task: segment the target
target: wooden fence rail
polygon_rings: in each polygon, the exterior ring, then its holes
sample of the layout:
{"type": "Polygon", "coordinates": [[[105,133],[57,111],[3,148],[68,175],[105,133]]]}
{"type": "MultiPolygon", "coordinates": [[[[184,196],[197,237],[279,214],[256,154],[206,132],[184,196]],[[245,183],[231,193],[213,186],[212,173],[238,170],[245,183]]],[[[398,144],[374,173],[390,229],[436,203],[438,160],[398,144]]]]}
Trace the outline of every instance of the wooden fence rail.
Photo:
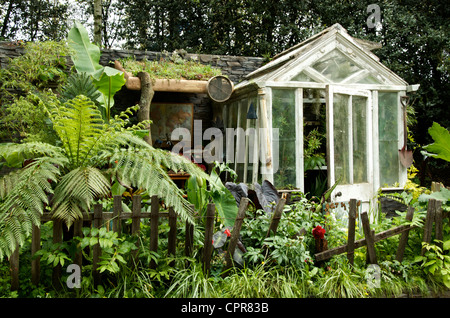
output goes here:
{"type": "MultiPolygon", "coordinates": [[[[368,219],[367,212],[361,212],[361,220],[365,238],[355,241],[354,242],[355,230],[356,206],[356,199],[351,199],[350,203],[348,229],[348,239],[347,244],[343,245],[318,253],[314,254],[316,262],[323,261],[337,255],[347,252],[347,256],[350,264],[353,264],[353,250],[365,246],[367,247],[368,263],[373,264],[377,263],[375,251],[375,243],[384,239],[391,237],[395,235],[402,234],[399,241],[396,255],[396,259],[401,262],[403,258],[405,248],[410,230],[417,227],[413,225],[401,225],[397,227],[380,232],[375,234],[370,228],[370,224],[368,219]]],[[[443,225],[443,219],[449,216],[448,214],[444,215],[441,206],[443,202],[430,198],[427,210],[427,215],[424,227],[424,231],[423,242],[431,243],[431,236],[433,223],[435,223],[435,233],[436,239],[442,241],[443,235],[442,231],[443,225]]],[[[414,207],[408,207],[406,218],[407,222],[413,219],[414,207]]]]}
{"type": "MultiPolygon", "coordinates": [[[[74,222],[74,236],[82,237],[82,226],[84,221],[91,221],[93,227],[99,228],[112,223],[112,231],[122,234],[121,220],[131,219],[131,235],[139,235],[141,219],[150,218],[150,236],[149,251],[158,252],[158,226],[160,217],[168,218],[169,229],[168,238],[168,254],[175,255],[177,243],[177,215],[173,208],[169,207],[168,212],[159,212],[159,201],[156,195],[151,198],[151,212],[141,212],[141,197],[137,195],[132,198],[132,212],[122,212],[122,196],[113,196],[113,212],[103,212],[100,204],[94,205],[93,212],[83,214],[83,218],[74,222]]],[[[205,219],[205,235],[202,258],[203,268],[207,274],[210,270],[213,245],[212,239],[215,225],[215,205],[211,202],[207,207],[205,219]]],[[[40,257],[33,258],[34,254],[41,249],[41,236],[40,227],[34,225],[32,234],[31,249],[32,258],[31,269],[32,283],[38,286],[40,278],[40,257]]],[[[233,255],[239,236],[242,223],[250,201],[244,197],[241,202],[232,232],[232,236],[228,248],[228,255],[233,255]]],[[[9,257],[11,272],[11,290],[19,290],[19,248],[9,257]]],[[[45,213],[41,217],[41,223],[53,221],[53,232],[52,243],[63,243],[63,222],[53,219],[50,214],[45,213]]],[[[185,228],[185,241],[184,252],[186,256],[191,256],[193,252],[194,236],[194,225],[186,221],[185,228]]],[[[93,245],[93,275],[94,285],[101,284],[101,276],[98,269],[101,253],[100,245],[93,245]]],[[[280,199],[270,225],[269,233],[276,233],[277,228],[285,202],[284,198],[280,199]]],[[[59,264],[53,268],[52,281],[54,288],[61,288],[62,284],[61,280],[62,268],[59,264]]],[[[75,256],[73,263],[82,266],[82,254],[79,250],[75,256]]],[[[234,264],[232,258],[228,258],[226,268],[231,268],[234,264]]],[[[136,264],[138,250],[134,250],[132,254],[136,264]]],[[[153,259],[149,263],[150,268],[156,268],[156,264],[153,259]]],[[[192,211],[195,206],[191,205],[192,211]]]]}
{"type": "MultiPolygon", "coordinates": [[[[93,212],[87,213],[83,213],[83,218],[77,221],[73,224],[74,230],[74,236],[82,236],[82,228],[83,222],[91,221],[93,227],[99,228],[112,223],[112,231],[116,232],[120,235],[122,231],[121,224],[121,220],[131,219],[131,235],[139,235],[141,219],[150,218],[150,242],[149,251],[158,252],[158,233],[159,217],[165,217],[169,219],[168,248],[169,255],[175,255],[176,250],[177,228],[177,215],[173,208],[169,207],[168,212],[159,212],[159,200],[156,195],[151,198],[151,212],[141,212],[141,197],[137,195],[132,198],[132,212],[122,212],[122,196],[114,196],[113,201],[113,212],[103,212],[100,204],[94,205],[93,212]]],[[[34,226],[32,231],[31,248],[32,259],[31,268],[31,279],[34,285],[39,284],[40,276],[40,257],[34,258],[33,255],[41,249],[41,236],[40,227],[34,226]]],[[[51,214],[44,213],[41,217],[41,224],[49,221],[53,221],[53,232],[52,243],[63,243],[63,222],[53,219],[51,214]]],[[[18,247],[9,259],[11,270],[11,290],[17,290],[19,287],[19,250],[18,247]]],[[[100,284],[101,278],[98,269],[101,253],[100,244],[93,245],[93,273],[94,285],[100,284]]],[[[193,251],[193,243],[194,225],[186,221],[186,233],[185,256],[191,256],[193,251]]],[[[204,252],[203,261],[205,265],[205,270],[209,270],[209,266],[212,248],[212,240],[207,240],[205,234],[204,252]]],[[[215,221],[214,217],[215,205],[210,203],[208,210],[212,217],[208,213],[206,225],[206,232],[213,234],[215,221]]],[[[61,277],[62,269],[60,264],[53,268],[52,277],[53,286],[57,288],[61,286],[61,277]]],[[[82,252],[78,251],[72,263],[82,266],[82,252]]],[[[138,256],[138,250],[135,250],[131,252],[135,261],[138,256]]],[[[157,268],[153,258],[149,265],[152,268],[157,268]]]]}
{"type": "MultiPolygon", "coordinates": [[[[113,212],[102,212],[102,205],[95,205],[92,213],[83,213],[83,219],[74,223],[74,236],[82,237],[82,226],[84,221],[91,221],[93,227],[100,228],[106,224],[112,224],[111,229],[121,235],[122,230],[121,225],[122,220],[131,219],[131,235],[139,235],[141,219],[150,218],[150,236],[149,251],[158,252],[158,230],[159,218],[163,217],[168,218],[169,229],[168,238],[168,255],[175,255],[177,243],[177,215],[173,208],[169,207],[168,212],[160,212],[159,200],[155,195],[151,199],[151,212],[141,212],[141,196],[134,196],[132,200],[132,212],[122,212],[122,196],[113,196],[113,212]]],[[[355,241],[355,229],[357,200],[351,198],[350,203],[348,227],[348,243],[313,255],[317,263],[346,252],[350,263],[353,264],[354,250],[367,245],[368,253],[368,263],[376,264],[375,243],[395,235],[402,234],[397,251],[396,260],[402,260],[409,233],[416,226],[408,225],[403,225],[384,231],[375,234],[370,228],[367,212],[361,213],[361,217],[365,238],[355,241]]],[[[423,242],[431,242],[432,225],[435,223],[435,238],[442,240],[443,219],[449,216],[443,214],[441,202],[430,198],[424,230],[423,242]]],[[[211,202],[207,207],[205,219],[205,234],[202,259],[204,272],[209,273],[213,248],[212,238],[214,233],[215,219],[215,206],[211,202]]],[[[248,198],[243,198],[240,204],[226,255],[226,270],[233,266],[232,256],[238,240],[243,220],[249,204],[248,198]]],[[[32,230],[31,251],[32,256],[31,267],[31,280],[33,284],[38,285],[40,278],[40,258],[33,258],[34,254],[41,249],[41,236],[40,227],[34,225],[32,230]]],[[[9,257],[11,272],[11,290],[19,290],[19,248],[9,257]]],[[[53,221],[53,232],[52,243],[59,243],[63,241],[63,223],[58,220],[53,220],[50,214],[45,213],[41,217],[41,222],[53,221]]],[[[267,234],[267,237],[276,233],[286,200],[281,198],[275,208],[267,234]]],[[[186,221],[184,252],[185,256],[191,256],[193,252],[194,234],[194,225],[186,221]]],[[[101,254],[100,244],[95,244],[93,248],[93,273],[94,285],[100,284],[101,278],[98,268],[101,254]]],[[[61,264],[53,267],[52,278],[53,287],[61,288],[61,264]]],[[[82,266],[82,253],[78,250],[73,261],[77,265],[82,266]]],[[[407,221],[412,221],[414,209],[409,207],[406,216],[407,221]]],[[[137,261],[138,250],[134,250],[132,256],[137,261]]],[[[156,268],[156,264],[153,260],[149,263],[150,268],[156,268]]]]}

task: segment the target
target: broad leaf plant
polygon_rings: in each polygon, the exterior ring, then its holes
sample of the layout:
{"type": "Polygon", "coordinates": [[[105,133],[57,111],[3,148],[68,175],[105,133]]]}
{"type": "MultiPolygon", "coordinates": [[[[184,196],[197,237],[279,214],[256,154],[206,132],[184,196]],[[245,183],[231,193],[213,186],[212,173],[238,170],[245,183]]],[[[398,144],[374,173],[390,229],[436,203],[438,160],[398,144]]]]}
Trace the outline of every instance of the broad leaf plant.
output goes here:
{"type": "Polygon", "coordinates": [[[35,141],[24,143],[8,143],[0,144],[0,161],[18,169],[0,178],[0,261],[4,256],[9,257],[16,248],[22,245],[30,234],[33,226],[40,226],[40,216],[47,210],[51,212],[53,218],[63,220],[69,228],[77,220],[82,219],[82,213],[90,211],[95,200],[110,197],[112,185],[118,182],[127,186],[137,188],[163,199],[168,206],[172,206],[182,219],[193,223],[193,212],[183,194],[167,174],[167,170],[182,171],[209,181],[209,176],[195,164],[180,155],[154,148],[142,139],[139,132],[150,123],[144,122],[128,127],[129,117],[139,106],[135,106],[109,119],[103,117],[101,111],[93,100],[83,95],[78,96],[55,105],[43,105],[59,139],[55,144],[35,141]]]}

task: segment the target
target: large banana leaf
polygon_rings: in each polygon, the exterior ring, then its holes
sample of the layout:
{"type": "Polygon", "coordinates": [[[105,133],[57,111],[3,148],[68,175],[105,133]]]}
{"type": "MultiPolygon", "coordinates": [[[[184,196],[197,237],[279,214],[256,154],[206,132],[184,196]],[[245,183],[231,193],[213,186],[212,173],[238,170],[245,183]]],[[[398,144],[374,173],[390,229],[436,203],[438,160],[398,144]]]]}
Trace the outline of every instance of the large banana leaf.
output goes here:
{"type": "Polygon", "coordinates": [[[86,30],[81,23],[75,21],[73,28],[69,31],[68,36],[68,43],[69,47],[73,50],[72,59],[76,69],[80,73],[86,73],[89,75],[91,75],[98,70],[104,68],[99,64],[100,56],[100,50],[98,46],[90,42],[88,34],[86,30]]]}
{"type": "Polygon", "coordinates": [[[106,111],[101,113],[105,115],[104,119],[109,123],[110,115],[110,109],[114,103],[113,97],[117,91],[119,91],[126,81],[125,81],[123,72],[110,67],[104,67],[99,64],[100,56],[100,50],[98,46],[90,42],[88,34],[85,28],[79,22],[75,22],[73,28],[69,31],[68,38],[69,45],[73,50],[72,59],[76,69],[80,73],[85,73],[93,77],[93,82],[94,84],[102,95],[98,100],[103,107],[105,107],[106,111]]]}
{"type": "Polygon", "coordinates": [[[108,109],[114,105],[114,99],[112,98],[114,94],[118,92],[126,82],[123,72],[110,67],[103,67],[95,72],[93,75],[94,80],[93,81],[98,89],[102,94],[100,102],[108,109]]]}

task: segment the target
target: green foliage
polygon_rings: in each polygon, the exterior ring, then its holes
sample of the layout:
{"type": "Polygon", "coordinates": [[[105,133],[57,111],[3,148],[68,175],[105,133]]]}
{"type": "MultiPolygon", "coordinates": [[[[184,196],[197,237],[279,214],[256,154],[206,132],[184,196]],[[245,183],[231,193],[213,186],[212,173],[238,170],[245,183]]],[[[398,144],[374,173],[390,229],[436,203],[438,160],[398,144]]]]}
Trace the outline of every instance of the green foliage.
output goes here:
{"type": "Polygon", "coordinates": [[[0,76],[2,80],[1,89],[11,88],[18,89],[27,92],[47,87],[52,83],[63,83],[67,77],[67,58],[69,55],[69,50],[65,42],[47,41],[45,42],[30,42],[24,45],[25,53],[18,57],[9,60],[8,66],[0,71],[0,76]]]}
{"type": "Polygon", "coordinates": [[[65,102],[78,96],[79,95],[83,95],[89,98],[92,101],[96,103],[101,94],[98,91],[96,87],[93,83],[92,78],[85,73],[74,73],[69,76],[65,85],[61,87],[60,92],[61,97],[63,102],[65,102]]]}
{"type": "Polygon", "coordinates": [[[206,81],[215,76],[222,74],[221,69],[212,67],[209,65],[202,64],[196,61],[189,61],[182,59],[175,51],[171,56],[169,60],[165,59],[162,59],[158,61],[149,61],[147,60],[137,61],[133,59],[123,59],[119,60],[126,70],[137,76],[138,73],[144,71],[148,73],[152,79],[175,79],[198,80],[202,80],[206,81]]]}
{"type": "Polygon", "coordinates": [[[110,110],[114,103],[113,97],[118,90],[125,84],[124,73],[108,66],[104,67],[99,64],[100,58],[100,49],[97,45],[90,43],[89,37],[86,29],[79,22],[75,21],[73,28],[69,31],[68,40],[68,44],[73,50],[72,59],[76,68],[79,73],[85,73],[93,78],[93,82],[101,94],[102,97],[99,101],[105,110],[104,120],[109,123],[111,115],[110,110]]]}
{"type": "Polygon", "coordinates": [[[55,136],[52,132],[51,125],[46,115],[45,107],[58,107],[59,103],[57,96],[47,88],[53,86],[63,84],[67,77],[67,58],[69,54],[69,50],[66,44],[62,42],[47,41],[49,42],[26,43],[24,55],[9,60],[7,66],[0,70],[0,79],[2,91],[0,101],[2,105],[0,109],[1,119],[0,123],[2,127],[0,137],[10,140],[22,139],[55,143],[55,136]]]}
{"type": "Polygon", "coordinates": [[[132,261],[126,258],[131,255],[130,252],[137,249],[135,242],[133,242],[125,236],[119,237],[117,232],[107,231],[105,227],[101,227],[100,229],[94,228],[82,228],[83,238],[76,238],[79,242],[79,247],[83,252],[83,254],[87,259],[92,260],[92,252],[95,245],[99,244],[102,252],[100,257],[100,261],[98,264],[98,270],[100,273],[107,272],[113,274],[118,274],[121,270],[120,266],[125,266],[132,261]],[[86,247],[90,247],[91,254],[87,254],[84,252],[86,247]]]}
{"type": "Polygon", "coordinates": [[[450,162],[450,132],[446,129],[438,124],[438,123],[434,122],[432,126],[427,130],[435,142],[422,148],[428,151],[426,154],[431,156],[435,158],[439,158],[444,160],[450,162]]]}
{"type": "Polygon", "coordinates": [[[432,244],[424,242],[422,243],[423,247],[426,251],[423,256],[417,256],[414,260],[414,262],[421,263],[421,266],[426,273],[431,275],[435,279],[439,282],[444,284],[448,288],[450,289],[450,256],[448,252],[450,249],[450,239],[444,242],[440,242],[435,239],[435,243],[442,243],[442,248],[436,244],[432,244]]]}
{"type": "Polygon", "coordinates": [[[206,207],[210,200],[215,204],[215,207],[221,222],[227,227],[232,227],[234,223],[238,210],[235,199],[229,190],[225,187],[220,178],[220,174],[225,171],[234,174],[236,173],[226,165],[215,162],[215,164],[210,174],[209,180],[209,191],[206,186],[206,180],[204,179],[191,176],[186,184],[188,199],[202,215],[206,212],[206,207]],[[219,172],[215,172],[217,168],[219,172]]]}
{"type": "Polygon", "coordinates": [[[80,95],[49,114],[62,145],[60,148],[43,143],[6,144],[0,145],[0,156],[8,159],[11,153],[16,153],[17,160],[24,158],[35,160],[27,166],[0,179],[2,190],[0,217],[0,257],[7,256],[15,249],[16,244],[23,244],[25,237],[30,233],[32,224],[38,225],[38,216],[43,213],[44,205],[49,205],[54,216],[65,221],[69,226],[85,212],[90,210],[93,200],[105,197],[111,192],[111,180],[118,178],[132,187],[141,188],[164,199],[165,203],[174,207],[182,219],[192,221],[192,212],[187,201],[183,197],[183,193],[166,174],[168,169],[175,171],[183,170],[190,174],[209,180],[209,176],[194,164],[183,157],[170,152],[155,149],[133,133],[136,129],[141,129],[140,125],[124,128],[127,112],[115,117],[109,125],[104,124],[94,103],[86,97],[80,95]],[[50,202],[47,196],[48,192],[55,194],[50,202]],[[111,169],[102,169],[109,165],[111,169]]]}

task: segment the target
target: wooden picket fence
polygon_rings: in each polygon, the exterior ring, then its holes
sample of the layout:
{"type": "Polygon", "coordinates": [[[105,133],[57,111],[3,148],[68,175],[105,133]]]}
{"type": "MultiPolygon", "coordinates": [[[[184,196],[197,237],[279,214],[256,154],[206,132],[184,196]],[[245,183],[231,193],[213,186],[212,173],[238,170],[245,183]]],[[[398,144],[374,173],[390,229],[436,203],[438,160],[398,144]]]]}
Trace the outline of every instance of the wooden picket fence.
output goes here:
{"type": "MultiPolygon", "coordinates": [[[[367,250],[367,262],[370,264],[377,264],[377,259],[375,249],[375,243],[395,235],[401,234],[396,254],[396,260],[402,261],[410,230],[417,227],[413,225],[403,225],[377,233],[370,229],[370,224],[367,212],[361,212],[361,220],[364,234],[364,238],[355,241],[355,228],[357,213],[357,199],[351,199],[349,204],[348,227],[348,231],[347,244],[316,253],[314,257],[317,262],[323,261],[339,254],[347,253],[348,262],[353,265],[354,259],[354,250],[361,247],[366,246],[367,250]]],[[[449,213],[444,213],[442,207],[442,202],[431,198],[428,203],[426,218],[424,226],[423,242],[430,243],[432,238],[433,224],[435,224],[435,239],[443,241],[443,220],[449,217],[449,213]]],[[[413,219],[414,207],[408,207],[405,219],[410,222],[413,219]]],[[[424,249],[422,249],[422,256],[424,253],[424,249]]]]}
{"type": "MultiPolygon", "coordinates": [[[[93,227],[99,228],[112,223],[112,231],[121,234],[121,220],[131,219],[131,235],[139,235],[141,219],[150,218],[150,251],[158,252],[158,234],[159,218],[168,218],[169,229],[168,238],[168,254],[175,255],[177,243],[177,215],[173,208],[169,207],[168,212],[161,212],[158,196],[151,197],[151,212],[141,212],[141,196],[137,195],[132,197],[132,212],[122,213],[122,196],[114,196],[113,212],[103,212],[101,204],[94,205],[93,212],[83,214],[83,219],[75,222],[73,235],[82,237],[82,226],[84,221],[91,221],[93,227]]],[[[213,248],[212,240],[215,226],[215,207],[214,203],[208,203],[204,222],[205,234],[202,259],[204,272],[209,273],[213,248]]],[[[238,210],[225,258],[227,270],[234,265],[232,257],[238,242],[240,231],[249,203],[248,198],[242,198],[238,210]]],[[[31,248],[32,259],[31,264],[31,280],[33,284],[38,285],[40,280],[40,257],[33,258],[34,254],[41,249],[41,236],[40,227],[34,226],[32,231],[31,248]]],[[[19,247],[9,258],[11,273],[11,290],[19,290],[19,247]]],[[[53,233],[52,242],[59,243],[63,241],[63,225],[61,221],[52,219],[50,214],[45,213],[41,217],[41,223],[53,220],[53,233]]],[[[186,221],[185,228],[185,241],[184,252],[186,256],[191,256],[193,252],[194,234],[194,225],[186,221]]],[[[286,200],[280,199],[275,209],[267,235],[275,235],[286,200]]],[[[93,278],[95,286],[101,283],[101,275],[97,268],[100,260],[101,250],[100,245],[96,243],[93,247],[93,278]]],[[[60,288],[63,282],[61,280],[62,268],[60,264],[53,268],[52,281],[54,288],[60,288]]],[[[80,250],[76,255],[72,263],[82,266],[82,254],[80,250]]],[[[157,268],[153,260],[149,264],[150,268],[157,268]]],[[[133,256],[136,260],[138,250],[135,250],[133,256]]]]}
{"type": "MultiPolygon", "coordinates": [[[[106,224],[112,224],[111,230],[121,234],[121,220],[131,219],[131,235],[139,235],[141,219],[150,218],[150,251],[158,252],[158,234],[159,218],[168,218],[169,229],[168,238],[168,254],[175,255],[177,243],[177,215],[173,208],[169,207],[168,212],[161,212],[159,199],[155,195],[151,199],[151,212],[141,212],[141,196],[137,195],[132,197],[132,212],[122,213],[122,196],[114,196],[113,212],[103,212],[100,204],[94,205],[93,212],[83,214],[83,219],[74,223],[74,236],[82,237],[82,226],[84,221],[91,221],[93,227],[100,228],[106,224]]],[[[375,243],[395,235],[401,234],[396,255],[398,261],[402,261],[410,230],[416,227],[411,225],[403,225],[378,233],[371,230],[367,212],[361,212],[361,220],[365,238],[355,241],[355,232],[357,213],[357,199],[351,199],[349,203],[348,228],[347,244],[322,251],[317,252],[314,256],[315,261],[319,263],[336,255],[347,253],[348,260],[352,265],[354,260],[354,250],[363,246],[367,246],[367,263],[376,265],[375,243]]],[[[430,199],[428,205],[423,237],[424,242],[431,242],[433,227],[435,223],[435,239],[443,241],[443,220],[449,217],[449,213],[444,213],[441,201],[430,199]]],[[[212,238],[214,233],[215,221],[215,205],[211,202],[207,207],[204,224],[205,232],[202,260],[204,272],[209,273],[213,248],[212,238]]],[[[234,265],[232,257],[238,242],[241,228],[249,203],[248,198],[242,198],[238,210],[225,257],[225,271],[234,265]]],[[[19,248],[9,257],[11,272],[11,290],[19,290],[19,248]]],[[[274,211],[266,237],[276,235],[278,225],[281,218],[286,201],[283,196],[279,201],[274,211]]],[[[41,223],[53,220],[53,244],[63,242],[62,221],[52,219],[50,214],[45,213],[41,217],[41,223]]],[[[186,256],[191,256],[193,252],[194,234],[194,225],[186,221],[184,252],[186,256]]],[[[93,248],[93,271],[94,285],[101,284],[101,276],[98,270],[98,263],[100,259],[101,251],[100,245],[96,244],[93,248]]],[[[41,238],[40,227],[34,226],[32,231],[31,250],[32,257],[41,248],[41,238]]],[[[31,282],[38,286],[40,278],[40,258],[32,258],[31,265],[31,282]]],[[[61,286],[61,264],[53,268],[52,279],[53,286],[57,288],[61,286]]],[[[412,221],[414,212],[414,207],[408,207],[405,220],[412,221]]],[[[73,261],[74,264],[82,265],[82,254],[80,250],[73,261]]],[[[149,268],[156,268],[154,261],[150,261],[149,268]]],[[[138,250],[135,250],[133,256],[136,260],[138,250]]]]}

